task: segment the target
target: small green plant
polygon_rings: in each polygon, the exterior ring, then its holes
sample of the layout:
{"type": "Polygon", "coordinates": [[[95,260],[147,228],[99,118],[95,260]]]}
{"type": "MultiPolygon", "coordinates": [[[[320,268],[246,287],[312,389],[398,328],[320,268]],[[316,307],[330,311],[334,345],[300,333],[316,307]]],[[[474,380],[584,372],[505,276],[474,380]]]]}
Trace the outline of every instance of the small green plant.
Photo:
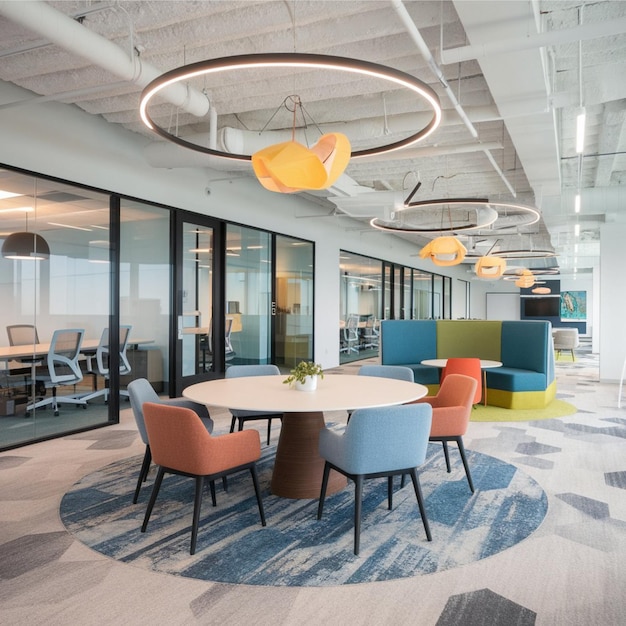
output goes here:
{"type": "Polygon", "coordinates": [[[321,365],[315,363],[310,361],[300,361],[295,368],[290,371],[290,375],[282,382],[290,385],[297,381],[303,385],[307,376],[318,376],[323,379],[324,374],[321,365]]]}

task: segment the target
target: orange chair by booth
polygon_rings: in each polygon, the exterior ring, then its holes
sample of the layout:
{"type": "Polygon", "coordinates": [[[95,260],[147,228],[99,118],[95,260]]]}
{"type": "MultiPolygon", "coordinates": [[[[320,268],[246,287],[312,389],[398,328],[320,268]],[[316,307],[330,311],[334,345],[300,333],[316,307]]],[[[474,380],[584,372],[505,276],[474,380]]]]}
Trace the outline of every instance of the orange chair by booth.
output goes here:
{"type": "Polygon", "coordinates": [[[469,467],[465,453],[462,436],[466,433],[473,405],[477,383],[475,379],[461,374],[448,374],[442,383],[437,396],[427,396],[414,402],[419,403],[429,403],[433,409],[431,430],[429,440],[435,442],[442,442],[445,456],[447,472],[451,471],[449,458],[448,441],[456,441],[465,471],[470,490],[474,493],[474,488],[469,467]]]}
{"type": "Polygon", "coordinates": [[[477,381],[477,385],[475,394],[473,404],[479,404],[482,398],[482,373],[480,359],[471,357],[466,358],[456,357],[452,358],[448,358],[446,365],[442,372],[440,383],[442,383],[445,378],[448,374],[461,374],[472,377],[477,381]]]}
{"type": "Polygon", "coordinates": [[[258,431],[251,429],[215,437],[211,436],[199,416],[192,409],[145,402],[143,406],[144,419],[153,460],[159,467],[142,526],[140,531],[145,533],[165,472],[193,477],[195,481],[195,493],[190,554],[195,554],[202,497],[205,481],[209,481],[213,505],[216,506],[214,481],[225,476],[245,470],[249,470],[252,477],[262,525],[266,525],[256,468],[256,462],[260,457],[260,437],[258,431]]]}

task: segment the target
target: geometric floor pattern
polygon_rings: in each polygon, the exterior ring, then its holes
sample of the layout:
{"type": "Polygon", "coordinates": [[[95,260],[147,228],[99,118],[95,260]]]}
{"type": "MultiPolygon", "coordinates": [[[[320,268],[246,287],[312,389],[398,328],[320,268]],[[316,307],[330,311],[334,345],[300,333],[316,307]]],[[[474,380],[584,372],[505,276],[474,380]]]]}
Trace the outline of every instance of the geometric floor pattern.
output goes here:
{"type": "MultiPolygon", "coordinates": [[[[519,423],[471,423],[465,439],[466,449],[495,457],[528,473],[548,495],[548,511],[542,524],[528,539],[491,557],[442,572],[398,580],[323,588],[269,587],[213,583],[151,572],[110,559],[88,548],[66,531],[58,515],[61,498],[79,479],[108,464],[142,454],[144,449],[128,410],[122,412],[120,425],[0,453],[0,609],[3,623],[63,625],[140,624],[241,624],[283,626],[327,623],[342,626],[374,624],[467,625],[521,625],[616,626],[624,623],[626,608],[626,497],[626,407],[617,408],[618,384],[598,383],[598,358],[578,351],[576,362],[557,362],[557,397],[577,406],[578,413],[561,418],[519,423]]],[[[227,413],[211,410],[218,432],[226,432],[231,422],[227,413]]],[[[333,414],[333,422],[346,418],[333,414]]]]}
{"type": "Polygon", "coordinates": [[[257,464],[267,526],[261,526],[248,471],[230,476],[228,492],[218,491],[217,506],[212,508],[208,496],[203,502],[196,555],[189,555],[190,529],[193,505],[193,481],[187,477],[167,476],[164,480],[146,533],[140,532],[154,472],[142,490],[139,504],[132,504],[134,486],[142,458],[138,457],[111,464],[83,478],[62,498],[61,517],[71,534],[104,555],[156,571],[221,582],[289,586],[326,586],[398,579],[438,572],[493,556],[528,538],[543,521],[548,507],[545,492],[524,472],[491,456],[469,451],[468,460],[476,492],[469,489],[459,454],[451,447],[451,474],[447,473],[440,444],[429,444],[426,460],[418,470],[424,502],[433,540],[426,541],[411,481],[403,488],[395,481],[393,510],[387,509],[387,480],[366,480],[363,491],[360,555],[353,555],[354,485],[327,497],[323,518],[317,521],[317,499],[293,500],[272,495],[269,488],[275,453],[274,446],[264,446],[261,460],[257,464]]]}

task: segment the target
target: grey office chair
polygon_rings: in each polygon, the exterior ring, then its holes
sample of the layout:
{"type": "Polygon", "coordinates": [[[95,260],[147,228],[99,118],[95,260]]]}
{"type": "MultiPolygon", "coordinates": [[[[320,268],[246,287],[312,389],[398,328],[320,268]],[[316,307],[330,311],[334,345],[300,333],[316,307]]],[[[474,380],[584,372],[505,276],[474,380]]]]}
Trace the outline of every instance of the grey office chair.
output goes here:
{"type": "Polygon", "coordinates": [[[78,362],[79,355],[84,333],[84,329],[61,329],[54,331],[46,361],[48,373],[44,375],[37,375],[35,380],[44,384],[46,389],[52,389],[52,397],[37,400],[26,407],[26,416],[30,416],[30,411],[51,405],[55,416],[59,416],[59,403],[72,404],[86,408],[87,404],[78,394],[72,394],[65,396],[57,396],[57,389],[61,386],[74,386],[83,380],[83,375],[78,362]]]}
{"type": "MultiPolygon", "coordinates": [[[[11,346],[32,346],[39,343],[38,333],[35,325],[29,324],[14,324],[6,327],[10,347],[11,346]]],[[[29,386],[34,378],[35,372],[35,368],[43,363],[42,357],[21,357],[11,362],[13,364],[17,364],[17,367],[9,367],[11,375],[20,374],[24,375],[24,390],[27,395],[29,392],[29,386]],[[24,365],[24,367],[19,367],[19,365],[24,365]]],[[[45,395],[45,387],[40,383],[36,392],[39,397],[45,395]]]]}
{"type": "MultiPolygon", "coordinates": [[[[268,420],[267,433],[267,445],[270,443],[272,419],[277,418],[282,420],[283,413],[250,411],[230,409],[232,415],[230,433],[234,432],[235,424],[238,420],[238,431],[243,430],[244,423],[247,421],[264,419],[268,420]]],[[[280,371],[277,366],[270,364],[254,364],[252,365],[231,365],[226,371],[226,378],[232,378],[248,376],[257,376],[280,375],[280,371]]]]}
{"type": "Polygon", "coordinates": [[[142,464],[133,499],[133,503],[137,502],[142,483],[146,481],[152,459],[143,412],[143,404],[147,402],[189,408],[197,413],[210,434],[214,425],[206,406],[183,398],[161,399],[146,378],[139,378],[130,382],[127,387],[131,406],[137,427],[142,440],[146,447],[142,464]]]}
{"type": "MultiPolygon", "coordinates": [[[[109,366],[109,329],[105,328],[102,333],[100,341],[95,353],[87,356],[87,373],[91,374],[96,382],[98,376],[105,378],[105,386],[101,389],[96,389],[92,392],[83,395],[81,399],[88,401],[98,397],[104,397],[105,403],[108,402],[110,373],[109,366]]],[[[124,325],[119,327],[119,371],[120,375],[125,375],[131,373],[131,367],[126,354],[130,333],[132,326],[128,325],[124,325]]],[[[129,392],[126,390],[120,390],[120,396],[129,397],[129,392]]]]}

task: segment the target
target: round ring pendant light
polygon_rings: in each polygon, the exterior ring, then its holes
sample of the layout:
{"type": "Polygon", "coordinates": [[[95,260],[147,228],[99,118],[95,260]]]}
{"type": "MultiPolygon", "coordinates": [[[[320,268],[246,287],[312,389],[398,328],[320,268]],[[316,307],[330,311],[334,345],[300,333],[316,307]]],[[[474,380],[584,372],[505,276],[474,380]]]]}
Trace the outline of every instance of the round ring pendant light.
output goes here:
{"type": "Polygon", "coordinates": [[[355,158],[382,154],[398,150],[412,145],[422,140],[433,132],[441,124],[442,112],[438,96],[427,84],[408,74],[379,64],[343,57],[314,54],[286,53],[267,53],[242,55],[202,61],[186,65],[167,72],[149,83],[142,92],[140,106],[140,117],[147,127],[165,139],[186,148],[213,156],[240,161],[251,161],[251,155],[230,153],[196,144],[175,135],[157,124],[148,111],[148,107],[153,97],[171,85],[207,75],[246,69],[262,70],[266,68],[282,68],[323,69],[362,75],[390,82],[397,86],[403,87],[418,95],[421,104],[425,103],[432,111],[432,117],[423,128],[401,140],[366,149],[351,152],[351,158],[355,158]]]}

